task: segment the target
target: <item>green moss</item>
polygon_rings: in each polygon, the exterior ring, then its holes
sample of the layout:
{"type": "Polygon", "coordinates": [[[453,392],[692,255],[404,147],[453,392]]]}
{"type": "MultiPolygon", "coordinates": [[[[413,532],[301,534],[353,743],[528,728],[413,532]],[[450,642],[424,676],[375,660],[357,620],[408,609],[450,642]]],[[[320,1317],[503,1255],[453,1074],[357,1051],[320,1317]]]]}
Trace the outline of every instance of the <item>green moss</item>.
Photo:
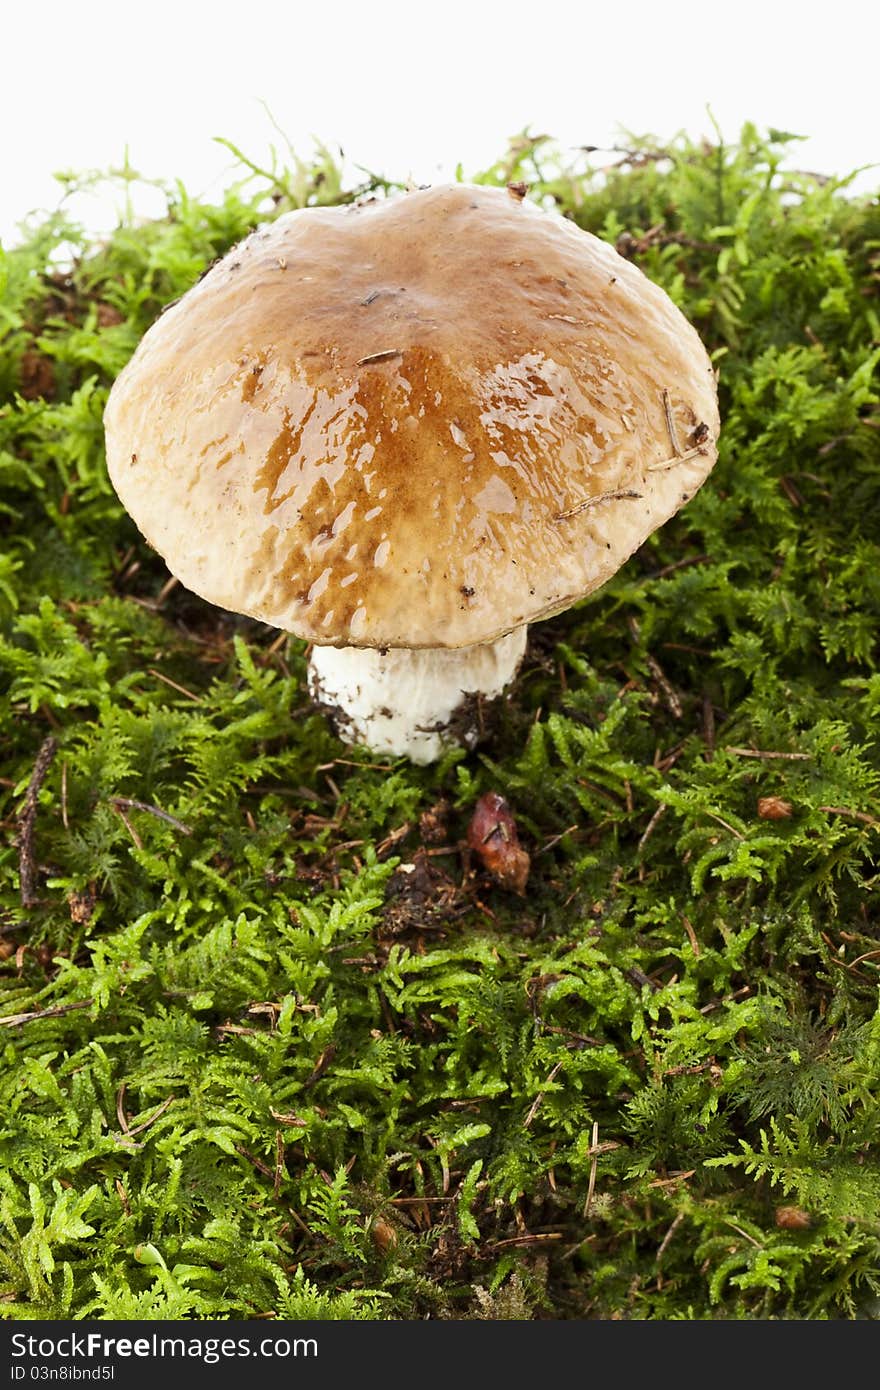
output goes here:
{"type": "Polygon", "coordinates": [[[723,428],[719,462],[707,485],[600,593],[534,631],[517,687],[481,751],[420,770],[343,748],[307,701],[302,644],[205,604],[175,586],[117,502],[105,475],[101,414],[109,385],[154,317],[262,217],[294,205],[352,198],[326,150],[311,164],[259,170],[211,206],[170,185],[166,218],[123,225],[99,247],[60,214],[29,229],[22,246],[0,253],[0,816],[0,944],[3,948],[0,1293],[8,1317],[418,1317],[845,1318],[873,1316],[880,1288],[878,841],[880,837],[880,413],[878,409],[880,208],[837,181],[783,171],[786,137],[745,128],[738,146],[641,143],[611,171],[564,165],[547,144],[523,139],[483,179],[519,179],[628,253],[693,319],[719,366],[723,428]],[[490,788],[508,797],[534,864],[524,899],[503,893],[461,854],[473,800],[490,788]],[[762,797],[789,802],[789,817],[761,818],[762,797]],[[33,891],[20,881],[22,815],[33,891]],[[48,762],[40,789],[27,790],[41,747],[48,762]]]}

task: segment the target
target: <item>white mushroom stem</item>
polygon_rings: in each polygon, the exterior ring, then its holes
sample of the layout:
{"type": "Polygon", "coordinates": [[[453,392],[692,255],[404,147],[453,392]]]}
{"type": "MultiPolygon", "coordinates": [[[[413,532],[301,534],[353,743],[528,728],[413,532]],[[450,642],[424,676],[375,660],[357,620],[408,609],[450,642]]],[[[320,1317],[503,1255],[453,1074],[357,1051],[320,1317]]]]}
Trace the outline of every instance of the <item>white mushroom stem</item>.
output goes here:
{"type": "Polygon", "coordinates": [[[413,763],[430,764],[456,743],[472,748],[480,736],[480,704],[500,695],[516,673],[525,650],[527,629],[523,625],[492,643],[453,649],[389,649],[313,647],[309,668],[309,682],[312,698],[330,710],[340,736],[352,743],[363,743],[376,752],[409,758],[413,763]]]}

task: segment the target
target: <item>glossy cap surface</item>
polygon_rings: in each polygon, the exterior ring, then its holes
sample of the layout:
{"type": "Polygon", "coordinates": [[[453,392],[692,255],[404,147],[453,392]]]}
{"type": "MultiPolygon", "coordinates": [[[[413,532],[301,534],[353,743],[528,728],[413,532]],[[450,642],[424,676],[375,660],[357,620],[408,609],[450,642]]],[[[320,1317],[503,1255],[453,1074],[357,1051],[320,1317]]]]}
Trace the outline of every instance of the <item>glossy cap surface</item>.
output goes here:
{"type": "Polygon", "coordinates": [[[111,390],[105,420],[109,474],[126,509],[181,582],[208,600],[326,645],[456,647],[493,640],[513,628],[563,609],[607,580],[643,541],[694,494],[714,464],[719,421],[714,375],[699,336],[664,292],[604,242],[505,190],[451,184],[348,207],[296,211],[257,231],[223,258],[151,327],[111,390]]]}

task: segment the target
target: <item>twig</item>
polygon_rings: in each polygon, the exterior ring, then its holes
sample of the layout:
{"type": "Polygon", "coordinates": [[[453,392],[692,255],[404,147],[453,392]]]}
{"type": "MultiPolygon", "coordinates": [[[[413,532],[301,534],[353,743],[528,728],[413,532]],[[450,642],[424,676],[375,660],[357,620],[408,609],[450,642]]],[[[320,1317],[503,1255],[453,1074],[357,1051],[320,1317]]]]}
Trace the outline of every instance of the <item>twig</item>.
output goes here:
{"type": "Polygon", "coordinates": [[[111,807],[123,823],[128,831],[136,847],[139,851],[143,851],[143,843],[138,833],[130,821],[121,807],[110,802],[111,807]]]}
{"type": "Polygon", "coordinates": [[[666,470],[692,459],[700,455],[705,455],[706,451],[703,446],[697,446],[666,460],[645,466],[647,472],[666,470]]]}
{"type": "Polygon", "coordinates": [[[271,1116],[279,1123],[285,1125],[301,1128],[308,1128],[308,1121],[300,1117],[294,1112],[280,1112],[269,1106],[271,1116]]]}
{"type": "Polygon", "coordinates": [[[129,1133],[129,1123],[124,1108],[124,1100],[126,1088],[126,1083],[122,1082],[119,1087],[116,1099],[116,1111],[120,1126],[125,1135],[129,1133]]]}
{"type": "Polygon", "coordinates": [[[851,817],[871,826],[876,826],[880,825],[880,819],[879,819],[868,814],[847,808],[835,806],[821,805],[817,809],[827,814],[833,814],[851,817]]]}
{"type": "Polygon", "coordinates": [[[813,755],[805,753],[757,750],[726,745],[723,751],[742,757],[762,759],[805,760],[810,760],[813,755]]]}
{"type": "Polygon", "coordinates": [[[604,1045],[602,1040],[594,1037],[570,1030],[560,1026],[548,1024],[541,1019],[538,1021],[543,1031],[553,1034],[566,1036],[583,1045],[600,1046],[604,1045]]]}
{"type": "Polygon", "coordinates": [[[682,704],[677,693],[672,686],[656,659],[651,654],[646,654],[645,659],[648,667],[664,694],[668,707],[675,718],[681,718],[683,714],[682,704]]]}
{"type": "Polygon", "coordinates": [[[306,1091],[315,1085],[330,1064],[338,1049],[336,1044],[330,1043],[319,1056],[312,1071],[302,1084],[302,1090],[306,1091]]]}
{"type": "Polygon", "coordinates": [[[403,355],[401,349],[388,349],[369,354],[362,358],[357,360],[357,365],[362,365],[383,362],[403,355]]]}
{"type": "Polygon", "coordinates": [[[136,799],[118,796],[108,798],[109,805],[118,811],[131,809],[138,810],[148,813],[170,825],[185,835],[190,836],[193,832],[191,828],[160,808],[136,799]]]}
{"type": "Polygon", "coordinates": [[[655,811],[639,841],[636,850],[636,856],[639,857],[647,841],[653,832],[667,808],[665,804],[661,804],[655,811]]]}
{"type": "MultiPolygon", "coordinates": [[[[394,771],[394,764],[378,764],[342,758],[335,758],[333,761],[326,764],[317,765],[315,771],[325,771],[340,765],[358,768],[385,771],[394,771]]],[[[284,633],[286,639],[290,634],[284,633]]]]}
{"type": "Polygon", "coordinates": [[[684,1220],[684,1212],[679,1212],[674,1219],[666,1233],[658,1249],[655,1259],[658,1264],[661,1260],[676,1231],[684,1220]]]}
{"type": "Polygon", "coordinates": [[[409,834],[412,828],[410,822],[404,822],[403,824],[392,831],[375,847],[375,851],[378,858],[383,858],[389,851],[409,834]]]}
{"type": "Polygon", "coordinates": [[[547,1241],[560,1240],[565,1232],[558,1231],[544,1233],[526,1234],[494,1242],[486,1248],[490,1253],[505,1247],[519,1247],[547,1241]]]}
{"type": "MultiPolygon", "coordinates": [[[[544,1089],[537,1094],[524,1122],[524,1130],[529,1128],[544,1098],[544,1089]]],[[[558,1061],[552,1069],[544,1084],[545,1088],[554,1080],[562,1065],[562,1061],[558,1061]]]]}
{"type": "Polygon", "coordinates": [[[721,998],[711,1001],[699,1009],[700,1014],[704,1015],[709,1013],[722,1006],[722,1004],[731,1002],[739,998],[749,995],[751,991],[751,987],[748,984],[739,989],[721,998]]]}
{"type": "Polygon", "coordinates": [[[62,762],[61,781],[61,805],[62,823],[65,830],[69,830],[67,795],[67,762],[62,762]]]}
{"type": "Polygon", "coordinates": [[[574,824],[563,831],[553,836],[541,846],[537,853],[542,854],[555,847],[565,836],[579,830],[578,824],[574,824]]]}
{"type": "Polygon", "coordinates": [[[685,751],[687,740],[683,740],[673,747],[668,753],[661,755],[661,751],[658,746],[657,753],[657,759],[655,765],[659,771],[664,772],[668,771],[679,759],[685,751]]]}
{"type": "Polygon", "coordinates": [[[710,556],[706,554],[685,558],[667,565],[656,571],[650,573],[645,577],[652,580],[662,579],[672,573],[691,566],[709,562],[710,556]]]}
{"type": "Polygon", "coordinates": [[[688,917],[682,914],[682,922],[684,926],[695,958],[700,956],[700,947],[693,926],[688,917]]]}
{"type": "Polygon", "coordinates": [[[311,1237],[311,1230],[294,1208],[290,1207],[287,1212],[297,1225],[307,1236],[311,1237]]]}
{"type": "Polygon", "coordinates": [[[234,1145],[236,1152],[237,1152],[253,1165],[255,1169],[263,1175],[274,1180],[274,1176],[273,1171],[252,1154],[241,1144],[234,1145]]]}
{"type": "Polygon", "coordinates": [[[663,986],[652,979],[638,966],[632,966],[627,968],[623,972],[624,976],[634,985],[640,987],[648,986],[657,993],[663,986]]]}
{"type": "MultiPolygon", "coordinates": [[[[666,232],[659,223],[640,238],[636,238],[628,231],[623,232],[617,239],[615,246],[619,254],[629,259],[642,254],[653,246],[680,245],[691,249],[718,252],[723,248],[721,244],[698,240],[679,232],[666,232]]],[[[637,168],[644,160],[631,161],[625,158],[608,167],[617,168],[631,162],[637,168]]],[[[658,156],[646,153],[645,159],[670,157],[665,155],[658,156]]]]}
{"type": "Polygon", "coordinates": [[[663,405],[667,429],[674,455],[679,459],[682,455],[682,449],[678,436],[672,412],[670,398],[668,389],[664,388],[662,392],[663,405]]]}
{"type": "Polygon", "coordinates": [[[111,576],[110,583],[115,589],[122,579],[135,552],[135,546],[129,546],[125,552],[122,559],[117,568],[111,576]]]}
{"type": "Polygon", "coordinates": [[[21,901],[23,907],[30,908],[39,900],[36,890],[36,879],[37,873],[34,851],[34,829],[37,813],[39,793],[57,749],[57,739],[51,735],[44,740],[39,749],[25,795],[23,809],[19,819],[19,872],[21,901]]]}
{"type": "MultiPolygon", "coordinates": [[[[828,441],[818,448],[817,453],[819,457],[823,457],[830,452],[840,443],[851,437],[853,431],[848,431],[845,433],[835,437],[828,441]]],[[[803,476],[809,476],[806,472],[803,476]]]]}
{"type": "Polygon", "coordinates": [[[586,498],[575,506],[555,516],[554,521],[558,522],[575,516],[586,510],[606,501],[621,499],[640,499],[643,494],[629,489],[611,491],[586,498]]]}
{"type": "Polygon", "coordinates": [[[760,1249],[764,1248],[759,1241],[731,1220],[725,1218],[723,1223],[729,1226],[746,1240],[750,1242],[755,1248],[760,1249]]]}
{"type": "MultiPolygon", "coordinates": [[[[612,145],[608,146],[582,145],[577,148],[586,153],[620,153],[623,157],[613,168],[629,163],[637,167],[656,161],[668,160],[674,162],[673,152],[664,149],[656,150],[647,149],[643,150],[635,150],[624,146],[612,145]]],[[[720,250],[720,246],[711,248],[720,250]]]]}
{"type": "Polygon", "coordinates": [[[648,1183],[648,1188],[664,1188],[673,1186],[686,1181],[696,1173],[696,1169],[690,1170],[682,1170],[674,1171],[668,1178],[657,1178],[648,1183]]]}
{"type": "MultiPolygon", "coordinates": [[[[711,657],[713,654],[710,649],[699,647],[689,644],[665,641],[660,644],[664,650],[682,651],[704,657],[711,657]]],[[[648,575],[647,578],[652,579],[658,577],[658,575],[648,575]]]]}
{"type": "Polygon", "coordinates": [[[591,1146],[592,1160],[588,1183],[588,1190],[582,1216],[587,1217],[592,1203],[595,1187],[598,1165],[599,1154],[598,1149],[598,1137],[599,1129],[598,1122],[594,1122],[591,1139],[591,1146]]]}
{"type": "Polygon", "coordinates": [[[276,1129],[276,1147],[275,1168],[273,1188],[273,1196],[276,1201],[279,1200],[283,1176],[284,1144],[282,1131],[276,1129]]]}
{"type": "MultiPolygon", "coordinates": [[[[166,599],[180,583],[176,576],[172,575],[164,583],[155,601],[157,610],[162,607],[166,599]]],[[[284,636],[288,635],[285,632],[284,636]]]]}
{"type": "Polygon", "coordinates": [[[880,950],[872,950],[861,955],[852,962],[848,962],[846,968],[852,970],[862,962],[876,957],[880,956],[880,950]]]}
{"type": "Polygon", "coordinates": [[[389,1199],[392,1205],[406,1205],[428,1203],[434,1203],[449,1204],[454,1200],[454,1196],[409,1196],[405,1197],[397,1197],[389,1199]]]}
{"type": "Polygon", "coordinates": [[[744,835],[718,814],[706,809],[705,814],[716,821],[734,835],[734,837],[741,841],[745,839],[744,835]]]}
{"type": "Polygon", "coordinates": [[[152,1125],[171,1105],[174,1101],[176,1097],[172,1094],[163,1102],[160,1105],[147,1119],[136,1126],[129,1128],[127,1132],[130,1137],[142,1132],[152,1125]]]}
{"type": "Polygon", "coordinates": [[[147,668],[149,674],[153,675],[156,679],[182,694],[191,700],[196,703],[201,703],[201,697],[181,685],[154,668],[147,668]]]}
{"type": "Polygon", "coordinates": [[[723,1070],[712,1060],[690,1064],[680,1064],[663,1070],[662,1076],[698,1075],[708,1071],[711,1077],[717,1080],[723,1075],[723,1070]]]}
{"type": "Polygon", "coordinates": [[[43,1010],[12,1015],[0,1018],[0,1026],[16,1026],[40,1019],[62,1016],[69,1012],[91,1006],[94,999],[90,998],[85,1000],[72,1003],[67,1005],[54,1007],[43,1010]]]}

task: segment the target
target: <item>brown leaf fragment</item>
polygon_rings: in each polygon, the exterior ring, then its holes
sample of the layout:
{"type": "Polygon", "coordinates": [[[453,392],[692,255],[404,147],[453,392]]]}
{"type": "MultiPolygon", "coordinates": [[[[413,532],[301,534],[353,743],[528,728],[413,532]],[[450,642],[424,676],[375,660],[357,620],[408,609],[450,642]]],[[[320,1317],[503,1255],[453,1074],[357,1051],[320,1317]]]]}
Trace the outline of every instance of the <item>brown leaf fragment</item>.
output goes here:
{"type": "Polygon", "coordinates": [[[92,918],[96,905],[97,895],[95,886],[93,882],[83,891],[72,890],[69,894],[67,900],[71,921],[78,924],[88,925],[92,918]]]}
{"type": "Polygon", "coordinates": [[[52,361],[32,348],[27,348],[22,356],[20,367],[20,393],[24,399],[31,401],[39,399],[53,399],[55,390],[55,375],[52,361]]]}
{"type": "Polygon", "coordinates": [[[780,820],[790,818],[792,814],[792,807],[791,803],[777,796],[766,796],[758,799],[757,806],[758,816],[763,819],[780,820]]]}
{"type": "Polygon", "coordinates": [[[479,857],[485,869],[502,886],[523,896],[530,871],[530,856],[520,846],[516,824],[507,801],[497,792],[489,792],[478,798],[467,832],[467,844],[479,857]]]}
{"type": "Polygon", "coordinates": [[[115,306],[103,301],[97,302],[96,311],[97,321],[99,327],[104,328],[115,326],[124,322],[123,316],[115,306]]]}
{"type": "Polygon", "coordinates": [[[398,1243],[397,1233],[392,1225],[380,1216],[375,1218],[372,1224],[371,1231],[372,1240],[378,1251],[384,1255],[395,1249],[398,1243]]]}
{"type": "Polygon", "coordinates": [[[436,804],[422,812],[419,819],[419,832],[424,845],[436,845],[444,842],[447,834],[447,824],[449,803],[442,799],[436,804]]]}
{"type": "Polygon", "coordinates": [[[774,1216],[777,1227],[788,1230],[797,1230],[808,1229],[812,1224],[812,1218],[807,1212],[797,1206],[786,1205],[776,1208],[774,1216]]]}

